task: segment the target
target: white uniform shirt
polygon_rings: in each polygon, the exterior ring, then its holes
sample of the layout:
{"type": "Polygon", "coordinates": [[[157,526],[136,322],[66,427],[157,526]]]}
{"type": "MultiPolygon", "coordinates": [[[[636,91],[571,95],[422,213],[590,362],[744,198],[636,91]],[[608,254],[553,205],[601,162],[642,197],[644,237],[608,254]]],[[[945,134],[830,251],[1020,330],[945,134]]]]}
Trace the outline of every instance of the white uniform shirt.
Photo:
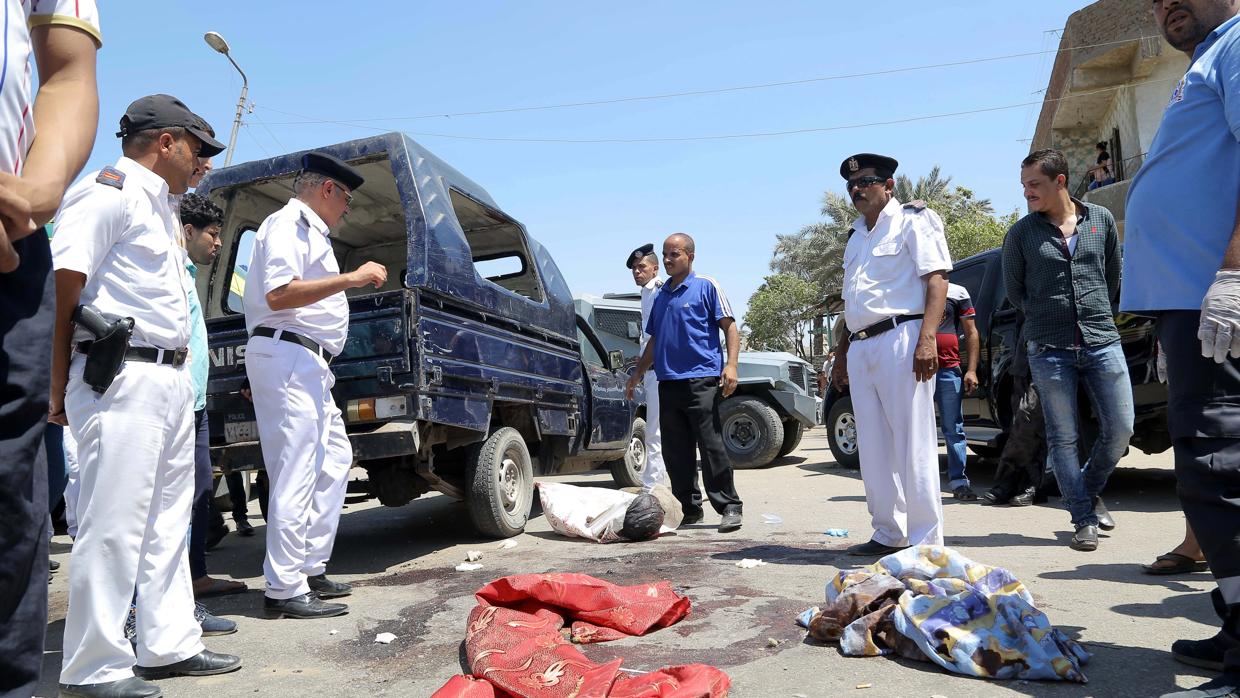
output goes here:
{"type": "Polygon", "coordinates": [[[28,29],[35,26],[55,24],[76,27],[90,34],[98,45],[101,41],[97,8],[94,0],[0,0],[4,5],[3,27],[7,30],[4,39],[4,55],[0,59],[0,135],[0,171],[20,175],[29,148],[34,139],[34,126],[32,102],[32,70],[30,58],[33,50],[28,29]]]}
{"type": "Polygon", "coordinates": [[[122,157],[115,166],[124,176],[121,188],[96,181],[98,172],[89,173],[67,191],[55,220],[52,247],[54,269],[82,272],[87,278],[79,303],[92,305],[100,311],[136,319],[132,345],[171,349],[187,348],[191,331],[189,305],[185,290],[185,252],[178,242],[181,232],[169,203],[167,182],[155,173],[129,158],[122,157]]]}
{"type": "Polygon", "coordinates": [[[654,299],[664,282],[662,278],[656,276],[644,285],[641,290],[641,322],[639,348],[639,356],[643,352],[650,337],[646,330],[647,323],[649,319],[654,299]]]}
{"type": "Polygon", "coordinates": [[[276,311],[267,306],[266,294],[296,280],[315,280],[338,276],[339,267],[329,238],[329,228],[318,215],[299,199],[293,198],[283,208],[269,216],[260,226],[255,237],[243,301],[245,311],[247,331],[252,334],[258,325],[275,329],[288,330],[312,339],[334,356],[344,348],[348,327],[348,302],[343,291],[306,306],[276,311]]]}
{"type": "Polygon", "coordinates": [[[889,318],[902,315],[924,313],[927,283],[922,277],[936,271],[948,271],[952,268],[942,222],[938,214],[928,208],[918,211],[904,207],[894,197],[882,211],[872,231],[867,228],[864,215],[856,220],[844,253],[844,281],[845,321],[850,332],[854,332],[889,318]]]}

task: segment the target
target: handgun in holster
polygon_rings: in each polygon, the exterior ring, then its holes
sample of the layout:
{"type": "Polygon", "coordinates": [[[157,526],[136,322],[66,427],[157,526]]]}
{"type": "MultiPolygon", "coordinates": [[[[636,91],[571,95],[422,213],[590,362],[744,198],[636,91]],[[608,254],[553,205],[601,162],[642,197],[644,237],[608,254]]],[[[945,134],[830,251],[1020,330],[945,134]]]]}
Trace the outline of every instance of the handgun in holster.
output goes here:
{"type": "Polygon", "coordinates": [[[98,393],[105,393],[119,372],[126,356],[135,321],[130,317],[122,317],[102,312],[89,305],[80,305],[75,309],[72,319],[76,325],[73,341],[80,351],[84,350],[86,357],[82,380],[98,393]]]}

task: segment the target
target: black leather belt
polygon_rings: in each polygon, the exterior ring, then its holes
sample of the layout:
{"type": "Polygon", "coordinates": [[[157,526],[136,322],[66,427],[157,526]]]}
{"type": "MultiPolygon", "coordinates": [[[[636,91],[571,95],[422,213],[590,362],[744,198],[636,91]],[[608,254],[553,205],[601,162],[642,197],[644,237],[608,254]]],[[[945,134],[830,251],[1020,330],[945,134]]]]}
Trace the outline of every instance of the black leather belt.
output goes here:
{"type": "Polygon", "coordinates": [[[871,338],[892,329],[905,322],[913,320],[922,319],[925,314],[912,314],[893,317],[874,324],[850,334],[850,341],[856,341],[871,338]]]}
{"type": "Polygon", "coordinates": [[[276,338],[276,332],[280,333],[278,339],[284,341],[300,345],[320,355],[326,362],[330,364],[334,357],[333,355],[314,341],[306,337],[287,330],[278,330],[264,326],[257,326],[251,335],[272,338],[276,338]]]}
{"type": "MultiPolygon", "coordinates": [[[[125,360],[150,363],[180,367],[186,363],[188,356],[188,348],[181,348],[173,350],[148,347],[131,347],[126,350],[125,360]]],[[[89,351],[92,341],[83,341],[76,345],[77,352],[85,355],[89,351]]]]}

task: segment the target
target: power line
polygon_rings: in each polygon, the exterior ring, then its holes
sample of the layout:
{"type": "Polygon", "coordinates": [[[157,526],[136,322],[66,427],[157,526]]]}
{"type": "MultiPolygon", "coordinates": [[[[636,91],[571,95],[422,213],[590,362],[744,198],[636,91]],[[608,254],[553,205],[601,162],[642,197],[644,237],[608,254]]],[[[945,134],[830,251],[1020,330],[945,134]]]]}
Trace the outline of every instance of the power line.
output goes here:
{"type": "MultiPolygon", "coordinates": [[[[483,110],[449,113],[432,113],[412,116],[374,117],[347,120],[348,123],[357,124],[369,122],[402,121],[501,114],[562,109],[668,99],[743,91],[881,76],[917,71],[979,64],[1070,51],[1075,51],[1127,43],[1155,37],[1142,37],[1072,47],[1011,54],[949,62],[783,81],[649,95],[531,106],[499,108],[483,110]]],[[[321,120],[269,107],[263,107],[273,112],[306,120],[290,122],[271,122],[271,125],[292,125],[318,123],[342,123],[337,121],[321,120]]]]}
{"type": "MultiPolygon", "coordinates": [[[[878,126],[894,125],[1001,111],[1089,96],[1140,85],[1179,81],[1177,77],[1148,80],[1043,100],[1022,102],[1013,104],[863,123],[809,128],[713,135],[668,137],[624,138],[595,138],[589,139],[502,137],[408,131],[410,135],[473,141],[527,143],[596,144],[617,144],[711,141],[759,138],[857,129],[878,126]]],[[[356,122],[333,120],[317,120],[309,123],[335,124],[387,133],[390,129],[356,122]]]]}

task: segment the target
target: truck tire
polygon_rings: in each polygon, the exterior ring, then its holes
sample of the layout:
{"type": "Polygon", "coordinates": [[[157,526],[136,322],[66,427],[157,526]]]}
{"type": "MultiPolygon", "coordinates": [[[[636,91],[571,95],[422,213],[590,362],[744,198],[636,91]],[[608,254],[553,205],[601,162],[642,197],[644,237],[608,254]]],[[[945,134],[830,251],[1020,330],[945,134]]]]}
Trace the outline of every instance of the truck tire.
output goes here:
{"type": "Polygon", "coordinates": [[[749,469],[765,466],[775,459],[784,441],[784,426],[778,413],[767,403],[755,396],[745,395],[727,398],[719,408],[722,426],[722,439],[734,469],[749,469]]]}
{"type": "Polygon", "coordinates": [[[783,457],[795,450],[801,441],[804,433],[804,426],[799,422],[794,421],[784,422],[784,437],[783,442],[778,452],[777,457],[783,457]]]}
{"type": "Polygon", "coordinates": [[[532,506],[534,481],[531,457],[521,434],[511,427],[502,427],[481,443],[470,446],[466,459],[467,506],[472,520],[478,532],[494,538],[508,538],[519,534],[523,531],[532,506]]]}
{"type": "Polygon", "coordinates": [[[848,469],[860,469],[860,464],[856,428],[856,422],[850,395],[844,395],[836,400],[828,414],[826,426],[827,427],[829,447],[837,463],[841,466],[848,469]]]}
{"type": "Polygon", "coordinates": [[[622,488],[643,486],[642,476],[647,464],[647,456],[645,443],[646,431],[646,422],[642,417],[636,417],[633,423],[632,434],[629,447],[624,457],[608,463],[614,482],[622,488]]]}

